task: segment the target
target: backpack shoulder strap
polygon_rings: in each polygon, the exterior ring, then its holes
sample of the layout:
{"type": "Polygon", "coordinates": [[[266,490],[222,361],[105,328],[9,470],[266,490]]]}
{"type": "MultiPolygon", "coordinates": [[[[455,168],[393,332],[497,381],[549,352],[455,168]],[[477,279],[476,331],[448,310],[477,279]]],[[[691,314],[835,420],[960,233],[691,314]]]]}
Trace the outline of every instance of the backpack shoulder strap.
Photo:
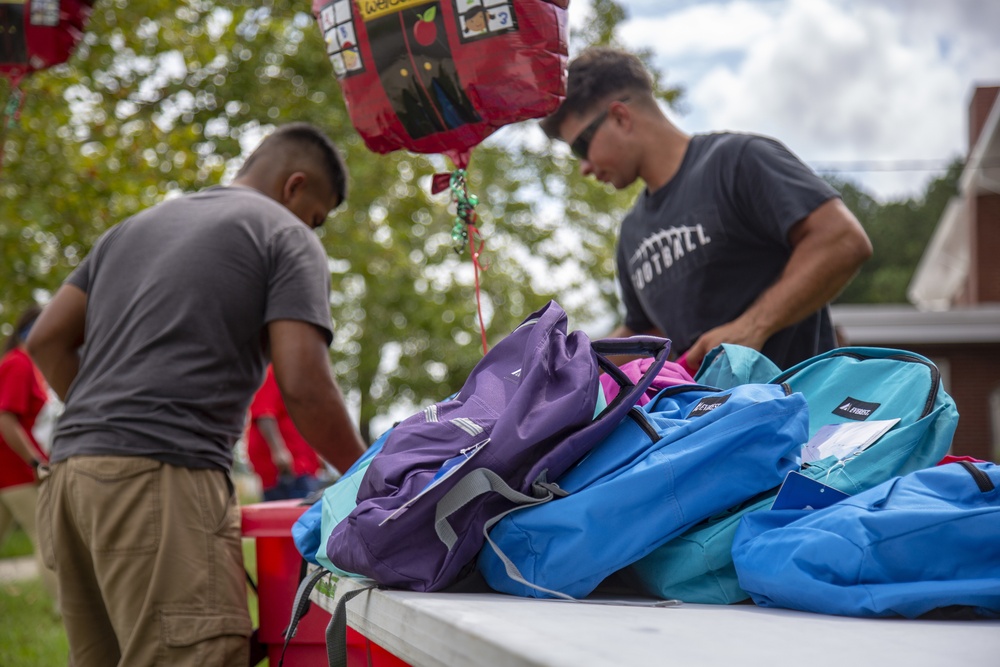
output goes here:
{"type": "Polygon", "coordinates": [[[293,601],[291,617],[288,625],[283,633],[284,641],[278,667],[282,667],[284,656],[291,639],[295,636],[299,623],[311,607],[310,594],[315,587],[324,576],[332,573],[324,568],[317,568],[313,573],[302,578],[293,601]]]}
{"type": "MultiPolygon", "coordinates": [[[[544,503],[557,496],[567,495],[555,484],[540,480],[535,482],[532,488],[536,495],[530,496],[519,492],[512,488],[495,472],[486,468],[478,468],[468,473],[450,490],[442,498],[436,506],[435,519],[435,530],[440,540],[450,550],[458,540],[457,535],[448,521],[449,517],[473,500],[484,493],[495,492],[517,505],[514,510],[544,503]]],[[[484,527],[484,533],[506,513],[500,515],[489,520],[484,527]]]]}
{"type": "Polygon", "coordinates": [[[329,667],[347,667],[347,642],[346,633],[347,629],[346,614],[346,605],[350,600],[367,591],[378,588],[378,584],[373,584],[343,594],[338,601],[326,630],[326,642],[328,662],[329,667]]]}

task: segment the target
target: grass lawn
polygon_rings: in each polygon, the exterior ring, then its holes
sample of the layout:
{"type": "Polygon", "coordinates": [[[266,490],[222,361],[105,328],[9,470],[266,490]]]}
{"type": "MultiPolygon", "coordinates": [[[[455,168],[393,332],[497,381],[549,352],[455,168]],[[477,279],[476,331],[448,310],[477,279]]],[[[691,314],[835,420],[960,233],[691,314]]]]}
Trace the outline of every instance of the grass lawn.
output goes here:
{"type": "MultiPolygon", "coordinates": [[[[38,578],[21,582],[0,584],[0,663],[1,667],[63,667],[67,664],[68,646],[64,630],[60,620],[53,613],[52,605],[38,578]]],[[[16,536],[19,531],[15,532],[0,549],[0,558],[27,555],[31,553],[31,546],[25,537],[23,545],[16,536]]],[[[256,582],[256,557],[254,541],[245,539],[243,542],[245,565],[256,582]]],[[[250,592],[248,599],[251,617],[255,627],[258,621],[257,597],[250,592]]],[[[265,660],[259,665],[267,667],[269,661],[265,660]]]]}
{"type": "Polygon", "coordinates": [[[5,558],[17,557],[30,555],[34,552],[32,546],[26,534],[18,527],[14,527],[9,533],[8,537],[0,546],[0,559],[5,558]]]}
{"type": "Polygon", "coordinates": [[[0,665],[7,667],[34,667],[63,666],[67,664],[68,648],[66,637],[61,622],[54,613],[51,601],[42,586],[38,578],[21,582],[0,584],[0,616],[4,630],[0,634],[0,665]]]}

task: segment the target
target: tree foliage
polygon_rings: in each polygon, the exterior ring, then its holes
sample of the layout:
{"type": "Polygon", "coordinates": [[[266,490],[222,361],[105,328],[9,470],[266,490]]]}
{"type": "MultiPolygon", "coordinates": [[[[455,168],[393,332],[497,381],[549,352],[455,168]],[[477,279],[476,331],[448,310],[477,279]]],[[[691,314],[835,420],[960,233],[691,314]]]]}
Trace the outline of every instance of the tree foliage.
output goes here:
{"type": "MultiPolygon", "coordinates": [[[[166,197],[227,181],[242,157],[273,124],[304,120],[323,127],[344,153],[351,172],[351,198],[319,232],[330,258],[335,336],[331,358],[336,375],[357,409],[363,434],[404,410],[455,392],[482,354],[470,253],[455,254],[450,237],[454,213],[446,196],[429,194],[430,175],[449,169],[443,158],[399,152],[377,156],[368,151],[350,123],[317,26],[302,3],[285,0],[182,0],[98,0],[83,43],[68,64],[31,75],[22,84],[26,99],[19,124],[0,130],[3,161],[0,171],[0,321],[7,329],[22,308],[54,291],[105,229],[166,197]]],[[[641,184],[621,193],[579,175],[577,163],[565,148],[546,143],[534,122],[504,128],[474,151],[468,173],[470,190],[481,198],[477,210],[489,265],[479,282],[490,343],[497,341],[533,310],[555,297],[570,313],[572,326],[585,328],[617,318],[613,255],[616,227],[641,184]]],[[[615,28],[625,17],[623,2],[594,0],[592,17],[570,43],[574,52],[592,44],[618,45],[615,28]]],[[[658,77],[658,96],[669,105],[680,99],[681,89],[662,85],[650,52],[640,54],[658,77]]],[[[0,101],[9,92],[0,80],[0,101]]]]}
{"type": "MultiPolygon", "coordinates": [[[[454,392],[482,354],[470,253],[455,254],[450,237],[453,215],[447,196],[429,194],[430,175],[448,168],[443,158],[398,152],[387,155],[370,154],[351,125],[317,27],[301,3],[192,0],[186,2],[102,0],[97,3],[84,40],[69,63],[28,77],[22,84],[26,99],[19,123],[4,131],[0,218],[3,294],[0,322],[11,323],[24,306],[53,292],[106,229],[140,210],[171,196],[226,181],[243,155],[271,125],[303,120],[322,126],[343,151],[351,171],[350,201],[320,230],[332,271],[332,310],[336,334],[331,356],[336,375],[358,409],[364,436],[375,417],[389,415],[394,405],[418,405],[454,392]]],[[[474,151],[469,170],[470,190],[480,196],[478,211],[490,265],[479,281],[490,342],[495,342],[547,299],[559,297],[578,326],[614,309],[611,255],[616,219],[631,197],[581,179],[566,150],[552,152],[533,122],[505,129],[474,151]]],[[[593,26],[604,26],[587,41],[610,42],[623,15],[617,2],[601,0],[593,26]]],[[[0,82],[0,100],[9,92],[0,82]]]]}
{"type": "Polygon", "coordinates": [[[950,199],[956,195],[962,164],[957,161],[951,165],[946,174],[931,181],[923,197],[881,204],[850,182],[834,182],[849,209],[853,211],[868,233],[874,249],[872,257],[838,298],[841,303],[907,303],[906,291],[922,255],[950,199]]]}

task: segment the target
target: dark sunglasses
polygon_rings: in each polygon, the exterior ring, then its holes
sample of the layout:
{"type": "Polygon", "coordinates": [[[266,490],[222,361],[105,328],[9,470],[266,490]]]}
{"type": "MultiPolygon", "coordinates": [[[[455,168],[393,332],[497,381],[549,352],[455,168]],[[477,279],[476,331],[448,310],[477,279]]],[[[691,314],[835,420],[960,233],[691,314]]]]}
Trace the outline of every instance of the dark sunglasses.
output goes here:
{"type": "MultiPolygon", "coordinates": [[[[607,118],[610,112],[610,106],[591,121],[578,135],[569,146],[575,156],[582,160],[587,160],[591,141],[599,128],[607,118]]],[[[615,101],[622,102],[627,102],[629,98],[625,97],[615,101]]]]}

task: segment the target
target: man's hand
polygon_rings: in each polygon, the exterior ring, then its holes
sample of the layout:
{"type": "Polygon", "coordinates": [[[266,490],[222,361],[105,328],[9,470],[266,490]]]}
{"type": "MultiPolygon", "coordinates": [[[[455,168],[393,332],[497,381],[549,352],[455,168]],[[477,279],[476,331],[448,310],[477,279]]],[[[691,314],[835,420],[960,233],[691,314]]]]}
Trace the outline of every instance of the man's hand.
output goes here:
{"type": "Polygon", "coordinates": [[[4,411],[0,411],[0,435],[10,448],[32,467],[37,477],[39,465],[44,462],[39,457],[31,443],[27,434],[14,413],[4,411]]]}
{"type": "Polygon", "coordinates": [[[706,354],[716,347],[724,343],[741,345],[760,351],[767,339],[762,333],[738,319],[737,320],[712,329],[700,336],[688,350],[686,356],[686,365],[695,370],[699,368],[706,354]]]}
{"type": "Polygon", "coordinates": [[[272,461],[280,475],[293,476],[293,460],[282,435],[276,419],[267,415],[256,419],[256,424],[263,438],[268,445],[272,461]]]}
{"type": "Polygon", "coordinates": [[[272,459],[279,474],[283,476],[294,476],[293,459],[287,450],[283,450],[275,454],[276,453],[272,453],[272,459]]]}

